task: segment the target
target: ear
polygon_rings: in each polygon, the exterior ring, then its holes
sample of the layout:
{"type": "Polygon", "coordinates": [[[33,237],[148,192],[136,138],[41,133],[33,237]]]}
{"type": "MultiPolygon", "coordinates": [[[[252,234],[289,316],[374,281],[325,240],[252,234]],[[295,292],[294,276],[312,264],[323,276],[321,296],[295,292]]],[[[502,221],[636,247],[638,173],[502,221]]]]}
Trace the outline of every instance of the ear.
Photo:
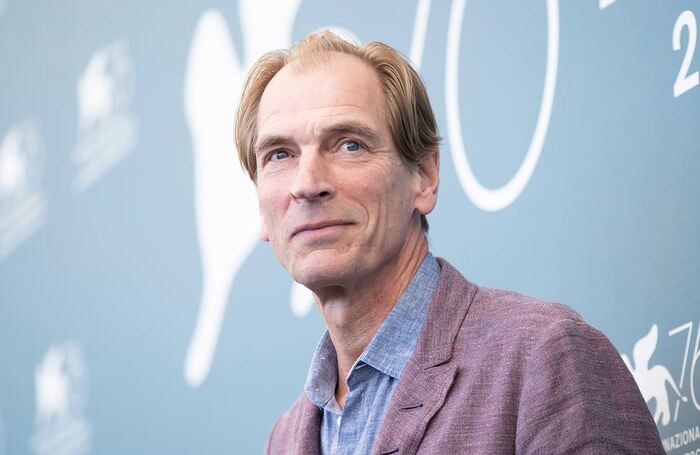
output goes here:
{"type": "Polygon", "coordinates": [[[434,152],[431,155],[419,168],[415,170],[416,176],[416,192],[415,207],[421,215],[426,215],[432,211],[436,205],[439,182],[439,149],[434,152]]]}

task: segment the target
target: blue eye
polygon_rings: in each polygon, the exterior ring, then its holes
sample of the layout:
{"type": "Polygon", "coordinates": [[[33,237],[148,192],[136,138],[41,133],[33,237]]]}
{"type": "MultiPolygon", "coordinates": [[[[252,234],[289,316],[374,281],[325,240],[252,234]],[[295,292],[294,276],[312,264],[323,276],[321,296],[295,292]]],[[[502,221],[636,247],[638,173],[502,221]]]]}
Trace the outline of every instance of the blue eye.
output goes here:
{"type": "Polygon", "coordinates": [[[275,151],[270,154],[270,160],[281,160],[289,157],[289,152],[282,150],[278,150],[280,151],[275,151]]]}
{"type": "Polygon", "coordinates": [[[350,141],[345,141],[341,146],[342,149],[352,152],[359,151],[362,145],[358,142],[353,140],[348,140],[350,141]]]}

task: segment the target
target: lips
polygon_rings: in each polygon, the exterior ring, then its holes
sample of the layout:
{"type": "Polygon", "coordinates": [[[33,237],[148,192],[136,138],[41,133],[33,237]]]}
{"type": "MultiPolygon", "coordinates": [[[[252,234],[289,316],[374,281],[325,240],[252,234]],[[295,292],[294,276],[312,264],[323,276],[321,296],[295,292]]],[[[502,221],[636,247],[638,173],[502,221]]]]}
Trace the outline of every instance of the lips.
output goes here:
{"type": "Polygon", "coordinates": [[[304,224],[299,226],[292,231],[291,237],[293,237],[300,233],[317,231],[326,228],[338,226],[346,226],[352,224],[351,222],[340,220],[328,220],[326,221],[311,223],[304,224]]]}

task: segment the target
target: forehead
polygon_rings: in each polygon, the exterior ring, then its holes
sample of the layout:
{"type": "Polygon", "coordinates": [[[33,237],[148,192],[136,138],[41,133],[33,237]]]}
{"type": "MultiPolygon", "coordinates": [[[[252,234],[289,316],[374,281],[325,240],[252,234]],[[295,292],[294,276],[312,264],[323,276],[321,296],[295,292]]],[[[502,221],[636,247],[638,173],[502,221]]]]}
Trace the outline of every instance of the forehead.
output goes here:
{"type": "Polygon", "coordinates": [[[258,110],[257,125],[259,139],[267,134],[284,134],[299,133],[299,129],[308,134],[313,134],[315,129],[325,127],[329,123],[340,122],[349,120],[372,124],[377,129],[383,128],[386,124],[383,107],[383,96],[378,76],[370,66],[356,57],[337,53],[331,53],[321,60],[312,62],[301,66],[292,62],[280,70],[270,82],[263,93],[258,110]]]}

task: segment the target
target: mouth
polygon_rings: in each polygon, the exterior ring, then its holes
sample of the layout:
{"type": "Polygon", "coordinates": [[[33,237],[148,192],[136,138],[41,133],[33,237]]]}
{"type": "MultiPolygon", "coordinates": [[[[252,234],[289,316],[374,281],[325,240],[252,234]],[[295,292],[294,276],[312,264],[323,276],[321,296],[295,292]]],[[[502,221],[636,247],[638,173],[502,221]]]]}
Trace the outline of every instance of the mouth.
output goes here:
{"type": "Polygon", "coordinates": [[[294,237],[299,234],[320,232],[324,230],[331,229],[337,227],[341,227],[349,225],[353,223],[347,221],[339,220],[329,220],[320,222],[303,224],[294,229],[290,237],[294,237]]]}

